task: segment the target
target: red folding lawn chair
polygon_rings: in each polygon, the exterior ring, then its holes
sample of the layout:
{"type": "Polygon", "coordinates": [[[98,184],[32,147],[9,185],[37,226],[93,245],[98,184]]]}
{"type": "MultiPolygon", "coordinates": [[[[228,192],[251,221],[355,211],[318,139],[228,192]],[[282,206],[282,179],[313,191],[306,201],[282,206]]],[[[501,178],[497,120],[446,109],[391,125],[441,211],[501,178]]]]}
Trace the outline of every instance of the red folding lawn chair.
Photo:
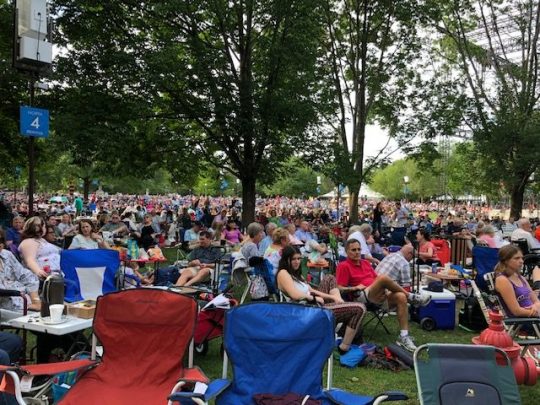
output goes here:
{"type": "Polygon", "coordinates": [[[103,356],[100,364],[85,374],[71,389],[60,403],[64,405],[74,405],[97,404],[104,405],[143,404],[147,405],[167,403],[167,398],[176,383],[180,380],[191,382],[208,382],[206,376],[197,368],[183,368],[183,357],[193,337],[197,312],[197,304],[194,299],[174,292],[157,289],[146,288],[127,290],[108,294],[98,298],[96,312],[94,319],[94,333],[103,346],[103,356]]]}
{"type": "MultiPolygon", "coordinates": [[[[197,368],[183,368],[183,357],[193,337],[197,315],[197,304],[194,299],[174,292],[148,288],[141,288],[111,293],[98,297],[93,325],[94,333],[103,347],[103,355],[100,362],[85,360],[20,367],[16,366],[0,367],[0,371],[5,371],[3,388],[18,395],[19,403],[23,404],[20,389],[19,377],[27,378],[32,375],[51,375],[77,369],[91,368],[82,375],[59,403],[65,405],[91,405],[165,404],[171,391],[183,383],[208,382],[206,376],[197,368]]],[[[191,367],[192,352],[190,352],[189,362],[191,367]]]]}

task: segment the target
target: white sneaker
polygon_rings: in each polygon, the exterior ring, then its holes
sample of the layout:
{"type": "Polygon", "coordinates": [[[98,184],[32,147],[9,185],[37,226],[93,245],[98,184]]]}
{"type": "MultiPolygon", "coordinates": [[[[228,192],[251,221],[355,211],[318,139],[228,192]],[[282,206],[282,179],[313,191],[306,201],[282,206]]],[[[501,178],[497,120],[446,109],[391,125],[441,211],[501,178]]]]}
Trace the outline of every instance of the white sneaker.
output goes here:
{"type": "Polygon", "coordinates": [[[414,352],[417,348],[414,342],[414,340],[410,335],[402,336],[401,337],[401,334],[396,342],[397,345],[402,347],[406,350],[412,352],[414,352]]]}
{"type": "Polygon", "coordinates": [[[414,306],[423,306],[421,307],[427,306],[430,302],[432,298],[431,295],[427,294],[423,294],[409,293],[408,297],[408,301],[414,306]]]}

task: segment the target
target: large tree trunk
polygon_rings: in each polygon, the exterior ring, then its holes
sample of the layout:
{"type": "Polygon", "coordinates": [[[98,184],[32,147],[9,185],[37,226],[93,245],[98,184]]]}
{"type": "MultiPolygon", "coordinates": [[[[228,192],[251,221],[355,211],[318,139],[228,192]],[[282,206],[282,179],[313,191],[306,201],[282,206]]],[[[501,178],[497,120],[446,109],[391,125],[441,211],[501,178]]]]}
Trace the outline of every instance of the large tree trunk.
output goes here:
{"type": "Polygon", "coordinates": [[[357,190],[355,187],[354,191],[349,190],[349,221],[351,225],[359,223],[358,222],[358,209],[359,191],[359,187],[357,190]]]}
{"type": "Polygon", "coordinates": [[[254,176],[247,176],[242,178],[242,223],[243,227],[245,227],[255,220],[255,212],[256,190],[256,180],[254,176]]]}
{"type": "Polygon", "coordinates": [[[83,197],[84,201],[87,201],[88,199],[89,191],[90,187],[90,183],[91,179],[88,177],[86,177],[82,179],[83,181],[83,197]]]}
{"type": "Polygon", "coordinates": [[[511,190],[511,201],[510,218],[514,218],[514,220],[518,220],[522,215],[522,211],[524,196],[524,191],[527,183],[519,179],[517,183],[512,185],[511,190]]]}

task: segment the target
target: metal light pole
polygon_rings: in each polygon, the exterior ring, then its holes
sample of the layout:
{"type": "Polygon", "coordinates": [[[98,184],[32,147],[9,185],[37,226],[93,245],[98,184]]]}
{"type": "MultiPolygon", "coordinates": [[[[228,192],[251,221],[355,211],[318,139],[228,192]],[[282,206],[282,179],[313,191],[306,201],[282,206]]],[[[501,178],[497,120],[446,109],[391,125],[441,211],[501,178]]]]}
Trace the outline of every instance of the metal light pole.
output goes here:
{"type": "MultiPolygon", "coordinates": [[[[16,0],[13,17],[14,24],[13,29],[13,66],[16,70],[29,74],[30,107],[34,106],[35,89],[39,76],[50,72],[52,65],[52,50],[53,22],[49,15],[50,11],[46,0],[16,0]]],[[[34,202],[33,198],[35,182],[35,137],[48,137],[48,111],[29,108],[21,106],[20,113],[20,126],[21,134],[29,137],[28,148],[29,167],[28,194],[29,215],[32,215],[34,210],[34,202]]]]}
{"type": "Polygon", "coordinates": [[[407,200],[407,195],[409,190],[408,189],[408,185],[410,181],[410,180],[409,176],[405,176],[403,177],[404,187],[404,192],[405,200],[407,200]]]}

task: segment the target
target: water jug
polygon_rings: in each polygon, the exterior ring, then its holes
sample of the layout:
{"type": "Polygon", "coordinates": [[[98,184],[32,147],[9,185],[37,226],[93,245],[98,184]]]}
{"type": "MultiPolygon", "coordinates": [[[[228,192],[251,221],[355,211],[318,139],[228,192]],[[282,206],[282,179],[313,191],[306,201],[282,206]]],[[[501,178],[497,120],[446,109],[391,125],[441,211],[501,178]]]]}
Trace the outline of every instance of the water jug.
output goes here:
{"type": "Polygon", "coordinates": [[[45,317],[50,316],[49,305],[56,304],[64,304],[64,280],[62,276],[56,275],[50,275],[44,280],[41,296],[42,305],[41,306],[41,317],[45,317]]]}

